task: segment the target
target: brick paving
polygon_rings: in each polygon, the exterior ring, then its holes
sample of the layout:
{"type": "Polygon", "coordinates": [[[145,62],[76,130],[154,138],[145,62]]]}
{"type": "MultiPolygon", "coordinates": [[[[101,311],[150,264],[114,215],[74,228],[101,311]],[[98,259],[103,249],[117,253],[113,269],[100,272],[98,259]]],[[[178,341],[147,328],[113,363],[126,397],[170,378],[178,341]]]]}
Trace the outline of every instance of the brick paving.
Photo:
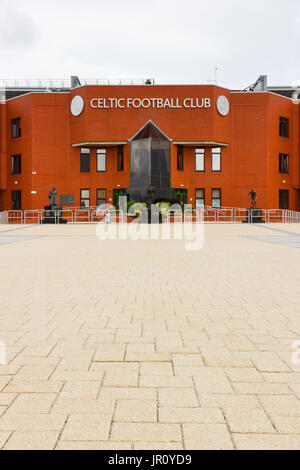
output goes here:
{"type": "Polygon", "coordinates": [[[0,449],[259,449],[300,449],[300,367],[292,362],[292,343],[300,338],[300,276],[299,225],[281,225],[263,226],[208,224],[205,228],[205,245],[202,251],[186,252],[183,241],[165,240],[141,241],[100,241],[95,237],[96,225],[54,226],[0,227],[1,282],[0,337],[7,349],[7,364],[0,366],[0,449]]]}

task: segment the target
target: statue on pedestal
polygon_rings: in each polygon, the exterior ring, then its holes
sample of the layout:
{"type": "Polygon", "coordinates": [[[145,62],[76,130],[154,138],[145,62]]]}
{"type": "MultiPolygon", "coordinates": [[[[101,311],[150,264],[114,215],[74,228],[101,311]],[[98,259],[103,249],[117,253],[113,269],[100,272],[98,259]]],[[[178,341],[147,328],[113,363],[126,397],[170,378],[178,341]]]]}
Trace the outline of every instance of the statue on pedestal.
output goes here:
{"type": "Polygon", "coordinates": [[[50,205],[53,206],[51,205],[57,206],[57,193],[55,187],[52,187],[54,188],[50,191],[48,196],[50,205]]]}
{"type": "Polygon", "coordinates": [[[251,208],[256,208],[257,194],[255,190],[253,189],[248,193],[247,197],[251,196],[251,208]]]}

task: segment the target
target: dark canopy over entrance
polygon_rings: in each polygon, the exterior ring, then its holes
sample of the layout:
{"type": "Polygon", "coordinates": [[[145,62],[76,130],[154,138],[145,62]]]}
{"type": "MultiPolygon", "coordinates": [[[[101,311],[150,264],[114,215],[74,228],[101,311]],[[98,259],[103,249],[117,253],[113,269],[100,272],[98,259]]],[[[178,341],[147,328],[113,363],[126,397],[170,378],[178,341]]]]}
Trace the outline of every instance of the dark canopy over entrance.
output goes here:
{"type": "Polygon", "coordinates": [[[134,202],[146,202],[147,194],[147,189],[151,184],[154,188],[154,199],[159,199],[164,200],[170,198],[170,141],[151,120],[132,138],[131,143],[131,197],[134,202]]]}

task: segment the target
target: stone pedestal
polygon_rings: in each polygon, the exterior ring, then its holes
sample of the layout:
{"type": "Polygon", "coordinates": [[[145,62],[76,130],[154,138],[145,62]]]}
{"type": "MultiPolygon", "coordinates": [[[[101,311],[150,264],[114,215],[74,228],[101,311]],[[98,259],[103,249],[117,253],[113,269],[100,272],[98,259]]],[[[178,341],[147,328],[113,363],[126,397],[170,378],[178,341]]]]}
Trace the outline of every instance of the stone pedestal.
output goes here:
{"type": "Polygon", "coordinates": [[[265,221],[263,219],[263,210],[260,208],[251,208],[247,210],[246,220],[242,222],[245,223],[254,223],[252,224],[259,223],[265,223],[265,221]]]}
{"type": "Polygon", "coordinates": [[[44,206],[44,218],[41,222],[41,224],[67,224],[67,220],[63,219],[61,213],[59,215],[59,211],[62,211],[62,206],[54,205],[44,206]]]}

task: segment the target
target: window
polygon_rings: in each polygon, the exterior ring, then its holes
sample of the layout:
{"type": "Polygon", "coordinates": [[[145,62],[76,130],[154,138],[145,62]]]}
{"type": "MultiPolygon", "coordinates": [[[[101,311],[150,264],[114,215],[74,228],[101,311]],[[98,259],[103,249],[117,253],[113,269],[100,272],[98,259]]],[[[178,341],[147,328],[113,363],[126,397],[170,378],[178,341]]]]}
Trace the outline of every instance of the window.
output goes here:
{"type": "Polygon", "coordinates": [[[279,208],[282,209],[289,209],[289,190],[279,190],[279,208]]]}
{"type": "Polygon", "coordinates": [[[80,205],[82,208],[86,207],[86,208],[90,206],[90,190],[88,189],[81,189],[80,192],[80,205]]]}
{"type": "Polygon", "coordinates": [[[17,138],[21,137],[21,118],[16,118],[11,120],[11,137],[13,138],[17,138]]]}
{"type": "Polygon", "coordinates": [[[288,118],[280,117],[279,120],[279,135],[282,137],[288,138],[289,136],[289,120],[288,118]]]}
{"type": "Polygon", "coordinates": [[[80,153],[80,172],[84,172],[89,173],[90,171],[90,149],[86,148],[81,148],[80,153]]]}
{"type": "Polygon", "coordinates": [[[106,149],[97,149],[97,172],[105,172],[106,170],[106,149]]]}
{"type": "Polygon", "coordinates": [[[118,148],[117,155],[117,171],[123,171],[124,169],[124,151],[123,146],[119,146],[118,148]]]}
{"type": "Polygon", "coordinates": [[[196,167],[196,171],[200,171],[201,172],[205,171],[205,149],[203,149],[197,148],[199,149],[195,149],[196,167]]]}
{"type": "Polygon", "coordinates": [[[218,189],[212,189],[212,207],[221,207],[221,189],[217,188],[218,189]]]}
{"type": "Polygon", "coordinates": [[[21,190],[15,190],[13,191],[12,192],[12,210],[21,210],[21,190]]]}
{"type": "Polygon", "coordinates": [[[97,206],[101,206],[102,204],[106,204],[106,189],[97,189],[96,196],[97,206]]]}
{"type": "Polygon", "coordinates": [[[12,165],[12,175],[16,175],[21,174],[21,155],[19,154],[17,155],[12,155],[11,159],[12,165]]]}
{"type": "Polygon", "coordinates": [[[178,146],[177,151],[177,171],[184,171],[184,157],[183,148],[182,146],[178,146]]]}
{"type": "Polygon", "coordinates": [[[221,148],[213,148],[212,151],[212,171],[215,172],[220,172],[221,170],[221,148]]]}
{"type": "Polygon", "coordinates": [[[283,174],[288,174],[289,172],[289,155],[280,153],[279,156],[279,172],[283,174]]]}
{"type": "Polygon", "coordinates": [[[196,208],[201,208],[205,207],[205,189],[203,188],[199,189],[196,189],[196,208]]]}

